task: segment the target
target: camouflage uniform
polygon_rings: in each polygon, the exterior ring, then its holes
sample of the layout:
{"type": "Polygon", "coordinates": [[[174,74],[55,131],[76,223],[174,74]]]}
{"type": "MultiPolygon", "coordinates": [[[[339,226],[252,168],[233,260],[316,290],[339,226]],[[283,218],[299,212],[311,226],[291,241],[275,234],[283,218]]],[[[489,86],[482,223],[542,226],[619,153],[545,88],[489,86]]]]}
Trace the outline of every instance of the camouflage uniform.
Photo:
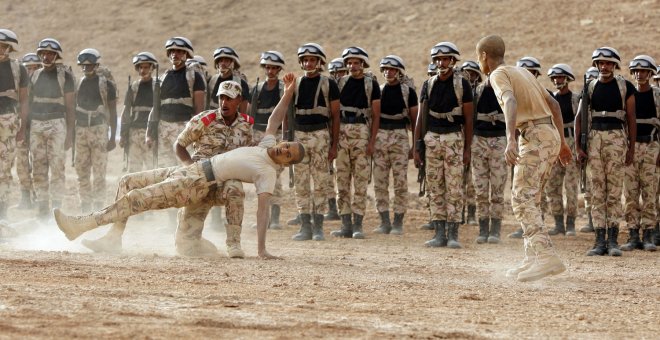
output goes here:
{"type": "Polygon", "coordinates": [[[138,80],[131,84],[131,91],[127,94],[132,94],[132,97],[126,96],[124,105],[131,108],[131,112],[124,112],[124,116],[121,117],[121,130],[123,133],[123,138],[127,141],[128,148],[128,172],[137,172],[153,167],[153,153],[149,148],[145,142],[145,138],[148,116],[153,104],[153,79],[146,82],[138,80]]]}

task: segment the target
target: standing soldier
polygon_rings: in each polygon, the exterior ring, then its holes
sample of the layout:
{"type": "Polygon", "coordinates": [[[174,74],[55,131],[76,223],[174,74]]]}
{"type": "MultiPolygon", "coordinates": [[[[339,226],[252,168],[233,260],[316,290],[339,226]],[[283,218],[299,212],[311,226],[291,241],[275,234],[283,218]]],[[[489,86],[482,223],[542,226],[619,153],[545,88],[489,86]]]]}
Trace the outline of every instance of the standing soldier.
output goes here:
{"type": "Polygon", "coordinates": [[[207,105],[208,110],[218,108],[218,103],[219,103],[217,94],[219,90],[219,84],[225,81],[234,81],[240,84],[243,92],[241,96],[243,100],[239,108],[239,112],[246,113],[249,99],[249,86],[246,80],[242,78],[240,71],[241,66],[239,57],[236,51],[230,47],[224,46],[216,49],[213,54],[215,67],[218,71],[218,73],[212,76],[208,82],[207,105]]]}
{"type": "MultiPolygon", "coordinates": [[[[584,196],[585,210],[588,216],[588,223],[580,229],[580,232],[585,233],[594,232],[593,222],[592,218],[591,209],[591,194],[589,186],[590,186],[588,179],[584,185],[584,196]]],[[[597,68],[592,66],[586,72],[586,81],[589,82],[598,78],[599,73],[597,68]]]]}
{"type": "Polygon", "coordinates": [[[473,96],[469,81],[463,77],[461,72],[455,72],[454,66],[459,59],[460,54],[456,45],[450,42],[440,42],[431,49],[431,58],[438,66],[438,74],[425,81],[421,89],[420,101],[422,109],[416,125],[415,140],[423,139],[426,150],[425,165],[421,159],[418,149],[415,153],[415,162],[426,167],[427,183],[433,225],[435,230],[435,237],[424,244],[430,247],[438,247],[461,248],[458,238],[458,233],[464,196],[463,181],[465,173],[464,168],[470,163],[473,122],[473,96]],[[422,131],[421,122],[423,118],[428,120],[426,131],[422,131]]]}
{"type": "Polygon", "coordinates": [[[401,235],[403,231],[403,219],[407,209],[408,191],[407,173],[409,160],[412,155],[406,126],[410,125],[413,132],[416,120],[418,105],[418,99],[414,87],[407,83],[401,83],[405,75],[405,66],[403,60],[395,55],[388,55],[380,61],[380,70],[387,82],[381,86],[381,108],[379,129],[376,138],[373,175],[376,198],[376,206],[381,218],[381,225],[373,232],[377,233],[401,235]],[[394,200],[392,206],[394,210],[394,222],[390,222],[389,207],[390,209],[388,188],[391,169],[394,186],[394,200]]]}
{"type": "Polygon", "coordinates": [[[30,79],[30,114],[29,118],[31,122],[30,135],[30,150],[33,163],[33,183],[36,193],[36,204],[38,208],[38,218],[47,219],[50,215],[50,204],[55,208],[61,207],[63,195],[65,191],[65,151],[72,147],[73,141],[75,118],[75,98],[74,77],[69,67],[56,62],[62,58],[62,49],[60,43],[56,40],[48,37],[39,42],[37,52],[44,67],[35,71],[30,79]]]}
{"type": "MultiPolygon", "coordinates": [[[[567,236],[575,236],[575,219],[577,215],[577,210],[579,175],[579,170],[576,162],[563,166],[560,162],[556,162],[552,168],[545,191],[548,200],[550,211],[555,220],[555,228],[548,231],[549,235],[565,234],[567,236]],[[566,207],[564,210],[564,197],[566,197],[566,207]],[[566,216],[564,225],[564,213],[566,216]]],[[[560,104],[564,129],[563,134],[568,145],[573,150],[575,146],[574,129],[574,120],[577,113],[579,98],[579,93],[573,93],[569,88],[568,84],[576,79],[569,65],[563,64],[557,64],[548,69],[548,75],[558,91],[553,93],[553,97],[560,104]]]]}
{"type": "MultiPolygon", "coordinates": [[[[324,217],[325,220],[341,220],[337,208],[337,202],[336,198],[337,194],[336,187],[336,174],[335,167],[331,162],[330,167],[331,172],[329,177],[328,175],[329,182],[326,186],[328,189],[328,213],[324,217]]],[[[328,70],[332,78],[333,79],[338,82],[342,77],[348,74],[348,71],[342,58],[334,58],[328,66],[328,70]]]]}
{"type": "MultiPolygon", "coordinates": [[[[16,148],[16,170],[21,190],[21,200],[17,206],[18,209],[32,209],[32,197],[34,190],[32,176],[32,168],[30,162],[29,142],[30,126],[29,118],[25,127],[24,139],[22,142],[18,142],[16,148]]],[[[27,53],[22,58],[22,65],[26,68],[28,76],[28,80],[36,70],[42,67],[41,61],[36,53],[27,53]]]]}
{"type": "Polygon", "coordinates": [[[298,61],[305,75],[297,79],[294,100],[295,111],[294,120],[286,123],[295,125],[295,140],[301,143],[305,149],[304,159],[294,167],[296,202],[301,221],[300,231],[291,238],[300,241],[313,239],[318,241],[324,240],[323,229],[324,214],[327,209],[327,196],[328,190],[325,186],[331,183],[329,171],[329,165],[336,158],[339,129],[339,91],[336,81],[320,74],[326,62],[326,56],[322,47],[315,43],[306,43],[297,50],[298,61]],[[314,223],[312,226],[312,213],[314,213],[314,223]],[[331,130],[327,128],[330,123],[331,130]],[[312,181],[314,189],[312,194],[312,181]]]}
{"type": "Polygon", "coordinates": [[[153,165],[152,153],[149,151],[144,138],[146,132],[148,116],[153,106],[153,91],[155,84],[152,75],[158,64],[156,57],[151,52],[139,52],[132,60],[135,70],[140,78],[130,84],[125,97],[124,108],[121,115],[121,131],[119,144],[125,151],[128,156],[128,165],[127,169],[129,173],[150,169],[153,165]]]}
{"type": "Polygon", "coordinates": [[[476,89],[476,120],[474,124],[474,136],[471,147],[472,155],[471,162],[473,180],[476,194],[479,229],[479,235],[475,241],[480,244],[487,243],[499,243],[502,219],[504,212],[504,191],[509,173],[509,168],[503,155],[506,148],[506,128],[504,115],[493,89],[488,81],[478,85],[476,89]]]}
{"type": "MultiPolygon", "coordinates": [[[[476,201],[475,203],[476,196],[472,172],[472,164],[468,168],[465,192],[465,197],[464,202],[467,206],[467,216],[465,223],[472,225],[477,224],[476,215],[476,201]]],[[[476,91],[477,87],[482,81],[482,75],[478,65],[475,61],[469,60],[461,64],[460,70],[464,73],[470,84],[472,89],[473,97],[476,98],[476,91]]],[[[473,118],[473,124],[476,117],[476,112],[473,118]]],[[[463,209],[465,211],[465,205],[463,209]]]]}
{"type": "Polygon", "coordinates": [[[206,61],[203,57],[199,55],[195,55],[192,59],[187,59],[187,63],[191,62],[195,62],[199,65],[201,69],[200,73],[204,76],[205,81],[208,82],[210,79],[208,72],[208,65],[206,61]]]}
{"type": "MultiPolygon", "coordinates": [[[[438,74],[438,68],[437,64],[433,63],[428,64],[427,70],[427,74],[428,78],[430,78],[438,74]]],[[[428,223],[423,224],[420,228],[424,230],[434,230],[434,226],[431,219],[431,215],[430,206],[427,200],[426,205],[426,206],[429,211],[429,219],[428,223]]],[[[427,196],[428,199],[428,193],[426,196],[427,196]]]]}
{"type": "MultiPolygon", "coordinates": [[[[255,143],[261,142],[268,123],[269,118],[280,99],[284,91],[284,83],[279,78],[279,74],[282,70],[285,64],[282,53],[276,51],[267,51],[261,54],[260,65],[266,75],[266,80],[255,85],[251,98],[256,95],[251,105],[256,105],[254,108],[250,107],[249,111],[253,116],[254,121],[253,130],[254,135],[253,139],[255,143]]],[[[280,212],[282,201],[282,186],[280,176],[283,170],[279,169],[275,189],[271,198],[271,219],[269,224],[269,228],[274,229],[281,229],[280,218],[280,212]]],[[[276,136],[278,143],[282,138],[281,126],[276,136]]]]}
{"type": "Polygon", "coordinates": [[[372,170],[371,158],[374,152],[376,136],[379,128],[380,104],[380,89],[376,80],[373,76],[365,74],[364,70],[369,67],[368,55],[365,50],[359,47],[349,47],[343,51],[342,56],[350,74],[339,80],[341,121],[339,147],[336,164],[337,168],[338,208],[342,222],[341,229],[332,232],[333,236],[339,237],[360,239],[364,238],[362,223],[366,209],[367,189],[372,170]]]}
{"type": "Polygon", "coordinates": [[[78,179],[81,210],[84,214],[90,211],[92,206],[96,211],[105,205],[106,172],[107,164],[107,153],[115,148],[116,116],[116,87],[113,81],[104,72],[99,70],[101,54],[96,50],[88,47],[80,52],[77,59],[84,75],[78,85],[77,93],[75,141],[75,167],[78,179]],[[93,184],[90,180],[92,171],[94,177],[93,184]]]}
{"type": "MultiPolygon", "coordinates": [[[[617,241],[619,229],[618,223],[622,216],[621,197],[625,166],[632,164],[634,158],[636,135],[635,106],[635,87],[621,76],[613,74],[615,69],[620,69],[620,57],[618,51],[610,47],[602,47],[595,50],[592,55],[593,66],[599,69],[599,78],[588,83],[588,95],[590,126],[581,127],[580,116],[583,110],[579,111],[575,121],[575,136],[580,136],[581,128],[590,129],[588,136],[588,150],[582,150],[580,143],[575,143],[579,161],[586,161],[586,169],[592,195],[592,215],[596,234],[594,248],[587,252],[587,256],[602,255],[607,253],[611,256],[622,256],[617,241]],[[623,130],[627,124],[627,133],[623,130]]],[[[586,98],[581,98],[581,105],[585,104],[586,98]]]]}
{"type": "Polygon", "coordinates": [[[345,65],[344,60],[341,58],[334,58],[328,65],[328,71],[332,78],[333,79],[338,82],[342,77],[348,74],[348,70],[345,65]]]}
{"type": "Polygon", "coordinates": [[[633,163],[625,169],[625,176],[623,184],[624,192],[625,217],[629,233],[628,242],[622,246],[621,250],[629,251],[635,249],[642,249],[648,251],[656,251],[653,237],[654,233],[654,225],[657,221],[657,208],[656,204],[657,194],[660,144],[658,140],[658,130],[660,126],[660,89],[650,87],[651,78],[656,72],[656,65],[654,59],[647,55],[638,55],[629,64],[630,71],[636,81],[635,104],[637,131],[635,147],[635,157],[633,163]],[[640,240],[640,227],[642,231],[642,240],[640,240]]]}
{"type": "Polygon", "coordinates": [[[0,219],[7,219],[8,198],[13,180],[11,170],[15,155],[17,144],[24,144],[28,112],[28,73],[18,60],[9,58],[9,54],[16,51],[18,47],[18,40],[15,33],[7,29],[0,29],[0,148],[0,219]]]}

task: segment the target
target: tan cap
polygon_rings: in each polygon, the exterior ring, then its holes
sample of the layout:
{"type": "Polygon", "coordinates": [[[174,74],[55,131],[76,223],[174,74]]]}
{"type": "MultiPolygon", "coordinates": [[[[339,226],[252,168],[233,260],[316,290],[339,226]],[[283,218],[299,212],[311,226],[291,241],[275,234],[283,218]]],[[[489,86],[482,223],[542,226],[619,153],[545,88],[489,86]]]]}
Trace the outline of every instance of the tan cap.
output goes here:
{"type": "Polygon", "coordinates": [[[234,81],[225,81],[220,84],[219,89],[217,95],[219,98],[221,95],[225,95],[233,99],[240,95],[241,95],[242,91],[241,85],[238,83],[234,81]]]}

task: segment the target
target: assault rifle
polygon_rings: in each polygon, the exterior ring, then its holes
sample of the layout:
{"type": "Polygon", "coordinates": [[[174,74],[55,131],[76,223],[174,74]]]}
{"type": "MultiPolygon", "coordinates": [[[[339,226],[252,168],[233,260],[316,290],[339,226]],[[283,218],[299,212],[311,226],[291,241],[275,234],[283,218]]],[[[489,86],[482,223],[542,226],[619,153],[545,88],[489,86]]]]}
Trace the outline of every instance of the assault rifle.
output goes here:
{"type": "Polygon", "coordinates": [[[421,115],[420,122],[420,133],[419,138],[416,142],[415,148],[419,154],[421,160],[421,164],[419,165],[417,182],[418,182],[420,186],[419,193],[419,197],[425,196],[426,180],[426,160],[424,139],[427,129],[427,123],[429,112],[428,101],[427,97],[426,100],[421,102],[419,111],[421,115]]]}
{"type": "Polygon", "coordinates": [[[259,77],[257,77],[256,80],[255,86],[252,93],[250,101],[250,108],[248,114],[250,116],[254,119],[256,117],[258,109],[259,103],[259,77]]]}
{"type": "Polygon", "coordinates": [[[131,77],[129,74],[128,79],[128,85],[126,93],[125,100],[124,111],[122,115],[121,130],[121,138],[124,142],[124,167],[123,171],[128,171],[129,167],[130,145],[130,125],[133,120],[132,108],[133,106],[133,94],[131,81],[131,77]],[[128,117],[128,122],[124,120],[128,117]]]}
{"type": "MultiPolygon", "coordinates": [[[[589,124],[589,114],[590,100],[588,90],[588,82],[586,74],[584,76],[584,84],[583,89],[581,95],[581,104],[579,108],[580,122],[581,127],[580,128],[579,145],[583,152],[587,153],[588,144],[589,124]]],[[[587,161],[585,158],[580,164],[580,191],[585,194],[586,190],[586,183],[587,179],[586,172],[586,165],[587,161]]]]}
{"type": "Polygon", "coordinates": [[[158,127],[160,119],[160,105],[161,107],[160,93],[161,87],[160,89],[159,68],[156,64],[156,75],[154,87],[153,92],[153,105],[152,110],[151,117],[153,117],[149,123],[151,126],[151,137],[154,144],[152,149],[153,163],[153,168],[158,168],[158,159],[159,137],[158,127]]]}

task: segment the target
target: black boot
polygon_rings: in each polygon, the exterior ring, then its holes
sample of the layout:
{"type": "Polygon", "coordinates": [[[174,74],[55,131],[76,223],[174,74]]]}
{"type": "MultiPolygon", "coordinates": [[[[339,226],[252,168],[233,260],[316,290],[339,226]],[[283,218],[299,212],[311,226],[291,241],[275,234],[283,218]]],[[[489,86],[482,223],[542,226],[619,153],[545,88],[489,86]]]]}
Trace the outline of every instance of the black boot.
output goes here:
{"type": "Polygon", "coordinates": [[[394,220],[392,226],[391,234],[394,235],[402,235],[403,231],[403,225],[404,213],[394,213],[394,220]]]}
{"type": "Polygon", "coordinates": [[[607,243],[607,247],[608,255],[611,256],[621,256],[622,254],[621,250],[619,248],[617,241],[619,231],[619,227],[611,227],[607,229],[607,234],[608,238],[607,243]]]}
{"type": "Polygon", "coordinates": [[[392,228],[391,221],[390,223],[389,211],[381,211],[383,212],[379,212],[379,213],[381,220],[381,224],[378,228],[374,229],[374,233],[379,234],[388,234],[391,232],[392,228]]]}
{"type": "Polygon", "coordinates": [[[459,249],[463,246],[459,243],[458,239],[458,235],[459,223],[457,222],[447,222],[447,230],[448,228],[447,235],[448,239],[447,246],[449,248],[455,249],[459,249]]]}
{"type": "Polygon", "coordinates": [[[50,217],[50,213],[49,202],[47,201],[38,201],[37,204],[38,208],[37,217],[38,219],[43,221],[48,219],[50,217]]]}
{"type": "Polygon", "coordinates": [[[589,256],[593,256],[597,255],[600,256],[604,255],[607,251],[606,240],[605,238],[606,230],[605,228],[595,228],[595,243],[593,249],[589,250],[586,255],[589,256]]]}
{"type": "Polygon", "coordinates": [[[476,206],[474,205],[468,205],[467,210],[467,224],[472,225],[476,225],[477,223],[476,216],[476,206]]]}
{"type": "Polygon", "coordinates": [[[301,226],[299,232],[292,237],[292,240],[300,241],[311,240],[312,238],[312,233],[311,214],[300,214],[301,224],[301,226]]]}
{"type": "Polygon", "coordinates": [[[635,249],[644,249],[644,245],[640,239],[640,237],[639,228],[632,228],[630,229],[629,230],[629,237],[627,243],[626,243],[620,247],[620,250],[625,251],[631,251],[635,249]]]}
{"type": "Polygon", "coordinates": [[[328,200],[328,213],[324,216],[325,220],[340,220],[340,217],[338,213],[337,206],[337,202],[335,198],[331,198],[329,199],[328,200]]]}
{"type": "Polygon", "coordinates": [[[271,229],[278,230],[282,229],[282,225],[280,223],[280,206],[275,204],[274,204],[272,205],[271,206],[271,213],[269,227],[271,229]]]}
{"type": "Polygon", "coordinates": [[[320,214],[314,214],[314,223],[312,227],[312,239],[315,241],[324,241],[325,239],[324,235],[323,230],[324,215],[320,214]]]}
{"type": "Polygon", "coordinates": [[[351,238],[353,234],[353,229],[351,217],[351,214],[344,214],[340,216],[342,222],[341,229],[339,230],[332,231],[331,234],[332,236],[344,238],[351,238]]]}
{"type": "Polygon", "coordinates": [[[434,238],[425,242],[426,247],[443,247],[447,246],[446,225],[446,221],[435,220],[431,222],[435,229],[435,233],[434,238]]]}
{"type": "Polygon", "coordinates": [[[489,233],[489,219],[487,218],[480,218],[479,221],[479,235],[476,239],[475,242],[479,244],[482,244],[487,242],[488,241],[489,233]]]}
{"type": "Polygon", "coordinates": [[[491,218],[491,223],[490,230],[488,238],[488,243],[493,244],[501,243],[500,242],[500,241],[501,219],[491,218]]]}
{"type": "Polygon", "coordinates": [[[575,217],[573,216],[567,216],[566,219],[566,236],[576,236],[575,227],[575,217]]]}
{"type": "Polygon", "coordinates": [[[565,234],[566,233],[564,225],[564,218],[563,214],[561,215],[554,215],[555,223],[555,228],[548,231],[548,234],[551,235],[565,234]]]}
{"type": "Polygon", "coordinates": [[[593,222],[592,219],[592,215],[590,211],[588,214],[588,224],[584,226],[580,229],[580,232],[585,233],[594,232],[593,222]]]}
{"type": "Polygon", "coordinates": [[[363,239],[365,238],[362,227],[363,215],[355,214],[353,214],[353,231],[352,238],[357,239],[363,239]]]}
{"type": "Polygon", "coordinates": [[[643,230],[643,249],[646,251],[656,251],[657,248],[653,241],[654,230],[652,228],[648,228],[643,230]]]}
{"type": "Polygon", "coordinates": [[[660,223],[657,223],[655,227],[654,238],[655,236],[655,240],[654,242],[656,246],[660,246],[660,223]]]}
{"type": "Polygon", "coordinates": [[[297,214],[294,218],[287,221],[287,225],[300,225],[301,223],[301,221],[300,214],[297,214]]]}
{"type": "Polygon", "coordinates": [[[420,229],[425,230],[435,230],[435,229],[433,225],[432,221],[428,221],[430,222],[424,224],[420,226],[420,229]]]}
{"type": "Polygon", "coordinates": [[[5,220],[7,217],[7,203],[5,202],[0,202],[0,220],[5,220]]]}
{"type": "Polygon", "coordinates": [[[520,239],[523,238],[523,230],[524,229],[520,228],[519,229],[508,235],[508,238],[520,239]]]}
{"type": "Polygon", "coordinates": [[[17,209],[22,209],[20,210],[28,209],[32,209],[32,203],[31,192],[28,190],[22,189],[21,192],[21,200],[17,206],[17,209]]]}

